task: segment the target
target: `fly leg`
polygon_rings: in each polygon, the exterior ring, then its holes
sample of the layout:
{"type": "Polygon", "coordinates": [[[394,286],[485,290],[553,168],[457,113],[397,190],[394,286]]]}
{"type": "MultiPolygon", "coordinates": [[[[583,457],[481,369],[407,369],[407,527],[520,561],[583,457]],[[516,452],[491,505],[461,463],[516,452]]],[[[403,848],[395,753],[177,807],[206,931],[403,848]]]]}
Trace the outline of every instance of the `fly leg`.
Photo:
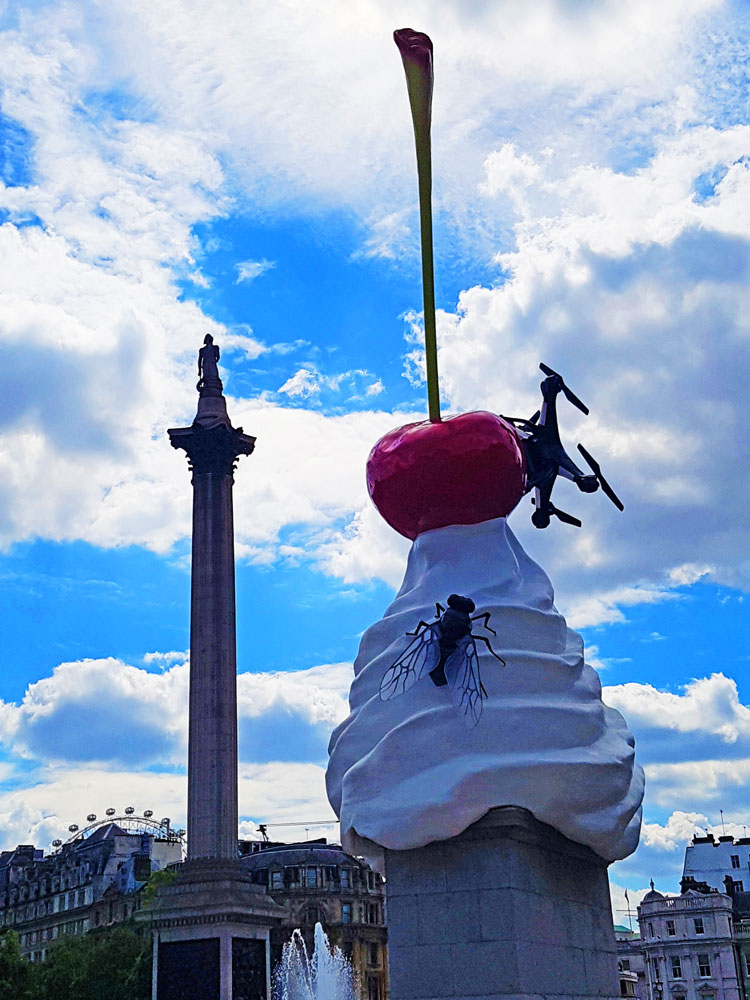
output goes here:
{"type": "Polygon", "coordinates": [[[486,630],[491,632],[494,636],[497,634],[495,630],[490,627],[488,623],[490,616],[490,612],[486,612],[472,617],[471,621],[479,621],[484,620],[484,624],[483,626],[486,630]]]}
{"type": "Polygon", "coordinates": [[[473,637],[475,640],[484,642],[487,646],[491,654],[497,659],[505,666],[507,665],[505,660],[497,654],[496,654],[487,638],[479,635],[474,635],[473,637]]]}
{"type": "Polygon", "coordinates": [[[421,619],[416,628],[413,632],[408,630],[405,634],[407,635],[416,636],[420,634],[425,629],[430,627],[435,623],[428,623],[421,619]]]}

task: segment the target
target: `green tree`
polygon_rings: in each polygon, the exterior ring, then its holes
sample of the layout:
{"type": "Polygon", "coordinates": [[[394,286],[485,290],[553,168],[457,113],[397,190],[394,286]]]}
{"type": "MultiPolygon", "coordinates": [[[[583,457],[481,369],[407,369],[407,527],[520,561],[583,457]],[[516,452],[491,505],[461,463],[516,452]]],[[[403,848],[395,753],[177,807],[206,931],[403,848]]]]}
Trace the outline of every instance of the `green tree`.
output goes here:
{"type": "Polygon", "coordinates": [[[91,932],[85,935],[63,939],[50,948],[46,961],[35,969],[37,976],[33,1000],[151,1000],[151,952],[149,936],[144,937],[129,926],[122,925],[114,928],[91,932]]]}
{"type": "Polygon", "coordinates": [[[178,872],[173,869],[163,869],[152,872],[141,892],[141,897],[143,908],[149,907],[161,888],[174,884],[178,878],[178,872]]]}
{"type": "Polygon", "coordinates": [[[31,1000],[35,967],[25,960],[21,953],[18,935],[13,931],[7,931],[0,941],[0,1000],[31,1000]]]}

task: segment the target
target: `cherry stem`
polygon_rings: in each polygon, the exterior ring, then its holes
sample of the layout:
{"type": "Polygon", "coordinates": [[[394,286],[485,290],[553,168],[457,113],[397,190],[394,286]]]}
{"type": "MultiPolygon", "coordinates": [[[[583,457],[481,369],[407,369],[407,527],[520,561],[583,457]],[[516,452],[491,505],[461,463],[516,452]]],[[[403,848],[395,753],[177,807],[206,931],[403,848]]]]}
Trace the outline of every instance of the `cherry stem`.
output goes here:
{"type": "Polygon", "coordinates": [[[406,29],[394,34],[402,56],[406,77],[415,136],[419,195],[424,316],[426,376],[428,396],[428,409],[430,422],[441,421],[440,410],[437,352],[433,252],[431,144],[430,132],[433,83],[432,62],[432,43],[424,34],[414,33],[414,40],[422,47],[421,58],[411,58],[407,48],[408,42],[397,37],[408,33],[406,29]],[[425,50],[423,40],[430,49],[425,50]]]}

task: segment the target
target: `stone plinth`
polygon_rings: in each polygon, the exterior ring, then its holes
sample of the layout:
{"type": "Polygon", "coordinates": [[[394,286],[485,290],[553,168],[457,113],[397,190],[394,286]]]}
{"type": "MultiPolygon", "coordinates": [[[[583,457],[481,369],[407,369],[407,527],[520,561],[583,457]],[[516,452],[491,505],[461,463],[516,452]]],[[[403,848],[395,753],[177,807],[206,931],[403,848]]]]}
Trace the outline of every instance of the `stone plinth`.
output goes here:
{"type": "Polygon", "coordinates": [[[268,1000],[270,996],[269,934],[271,928],[280,924],[287,912],[267,895],[264,887],[253,884],[240,862],[214,861],[186,862],[176,883],[161,888],[150,907],[138,913],[138,920],[151,922],[153,930],[153,1000],[268,1000]]]}
{"type": "Polygon", "coordinates": [[[599,1000],[617,997],[616,955],[606,862],[589,849],[569,840],[522,808],[505,807],[493,809],[459,836],[409,851],[385,851],[391,1000],[425,1000],[477,998],[489,1000],[599,1000]]]}

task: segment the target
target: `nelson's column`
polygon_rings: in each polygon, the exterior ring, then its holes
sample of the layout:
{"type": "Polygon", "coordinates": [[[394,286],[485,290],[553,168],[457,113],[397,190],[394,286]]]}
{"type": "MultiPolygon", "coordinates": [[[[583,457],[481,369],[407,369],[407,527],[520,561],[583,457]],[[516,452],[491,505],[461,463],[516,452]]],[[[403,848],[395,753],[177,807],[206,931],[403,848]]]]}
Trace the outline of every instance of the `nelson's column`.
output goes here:
{"type": "Polygon", "coordinates": [[[175,884],[161,889],[144,918],[152,920],[154,943],[153,1000],[266,1000],[269,989],[269,929],[280,922],[285,910],[266,895],[265,889],[250,882],[250,876],[238,861],[238,797],[235,592],[232,489],[234,468],[239,457],[253,453],[255,439],[230,423],[218,369],[219,349],[208,334],[198,355],[199,397],[196,417],[189,427],[168,430],[172,447],[185,450],[192,473],[193,494],[187,831],[188,857],[175,884]]]}

